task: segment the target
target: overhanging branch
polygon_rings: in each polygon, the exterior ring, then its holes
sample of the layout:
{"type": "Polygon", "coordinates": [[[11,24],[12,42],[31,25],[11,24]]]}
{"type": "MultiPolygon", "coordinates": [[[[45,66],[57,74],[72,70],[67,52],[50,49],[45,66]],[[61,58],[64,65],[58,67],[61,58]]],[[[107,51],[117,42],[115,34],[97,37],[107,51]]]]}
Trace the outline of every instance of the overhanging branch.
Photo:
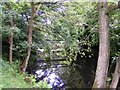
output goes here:
{"type": "Polygon", "coordinates": [[[114,5],[110,5],[108,8],[107,12],[105,13],[107,14],[112,11],[120,8],[120,2],[119,0],[118,4],[114,5]]]}

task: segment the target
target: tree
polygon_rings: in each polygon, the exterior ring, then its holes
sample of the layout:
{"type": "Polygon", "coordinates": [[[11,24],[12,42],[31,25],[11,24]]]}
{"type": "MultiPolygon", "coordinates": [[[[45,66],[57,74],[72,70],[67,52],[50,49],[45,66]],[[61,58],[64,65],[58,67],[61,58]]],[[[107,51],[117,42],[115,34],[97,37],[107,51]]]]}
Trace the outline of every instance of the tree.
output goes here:
{"type": "Polygon", "coordinates": [[[113,77],[110,87],[111,88],[116,88],[118,84],[120,75],[120,54],[117,61],[116,60],[116,65],[113,77]]]}
{"type": "Polygon", "coordinates": [[[99,55],[98,59],[97,66],[96,74],[93,86],[93,88],[105,88],[106,86],[106,81],[108,69],[109,63],[109,55],[110,51],[109,46],[110,48],[109,42],[109,38],[108,23],[108,16],[106,15],[107,7],[107,2],[100,2],[103,0],[100,0],[99,4],[98,2],[99,8],[99,55]]]}
{"type": "Polygon", "coordinates": [[[9,55],[10,64],[12,64],[12,54],[13,42],[13,37],[14,27],[13,16],[10,17],[11,28],[10,37],[10,42],[9,40],[10,44],[10,48],[9,55]]]}
{"type": "MultiPolygon", "coordinates": [[[[107,2],[101,2],[104,0],[100,0],[99,5],[99,55],[97,65],[96,74],[93,86],[93,88],[106,88],[106,82],[108,70],[109,64],[110,48],[109,41],[110,43],[109,38],[108,23],[108,16],[107,16],[109,12],[118,8],[119,8],[120,4],[119,6],[119,2],[118,1],[118,5],[114,5],[113,7],[113,5],[108,7],[107,4],[107,2]]],[[[113,87],[117,87],[118,79],[119,79],[118,74],[118,66],[119,60],[116,65],[116,67],[114,75],[113,80],[110,87],[113,88],[113,87]]]]}
{"type": "Polygon", "coordinates": [[[10,15],[11,13],[10,18],[10,25],[11,23],[10,27],[11,27],[10,35],[9,44],[10,42],[9,54],[9,58],[10,64],[12,64],[12,60],[13,52],[12,53],[13,45],[13,38],[14,26],[14,22],[13,18],[14,18],[12,14],[11,7],[12,4],[6,3],[7,8],[10,10],[10,15]]]}
{"type": "Polygon", "coordinates": [[[34,24],[33,19],[34,19],[35,9],[34,2],[31,2],[32,10],[30,21],[29,28],[28,42],[29,45],[27,50],[27,54],[23,63],[21,67],[21,70],[22,72],[26,71],[26,70],[28,63],[31,52],[32,41],[32,37],[33,27],[33,22],[34,24]]]}

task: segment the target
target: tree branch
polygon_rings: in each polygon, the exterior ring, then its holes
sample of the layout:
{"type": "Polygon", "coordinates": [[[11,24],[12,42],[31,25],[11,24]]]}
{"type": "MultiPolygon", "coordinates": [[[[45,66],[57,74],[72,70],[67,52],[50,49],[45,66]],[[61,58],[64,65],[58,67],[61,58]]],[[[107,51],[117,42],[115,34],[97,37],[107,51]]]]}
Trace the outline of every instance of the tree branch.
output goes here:
{"type": "Polygon", "coordinates": [[[120,2],[119,0],[118,4],[114,5],[111,5],[109,6],[107,12],[106,10],[106,14],[107,14],[112,11],[120,8],[120,2]]]}

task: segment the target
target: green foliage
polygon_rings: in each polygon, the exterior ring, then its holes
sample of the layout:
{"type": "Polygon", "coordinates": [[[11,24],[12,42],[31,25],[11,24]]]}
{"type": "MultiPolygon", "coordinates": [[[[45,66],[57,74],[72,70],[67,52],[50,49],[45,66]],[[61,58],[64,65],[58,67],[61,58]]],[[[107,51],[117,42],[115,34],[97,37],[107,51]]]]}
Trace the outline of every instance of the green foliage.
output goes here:
{"type": "Polygon", "coordinates": [[[47,90],[51,90],[49,89],[52,88],[52,86],[48,86],[48,85],[46,81],[40,81],[37,83],[32,87],[39,88],[50,88],[47,90]]]}
{"type": "Polygon", "coordinates": [[[0,89],[3,88],[21,88],[21,87],[25,88],[29,88],[32,86],[30,85],[24,81],[24,75],[19,73],[18,72],[18,66],[17,65],[18,63],[11,65],[9,65],[9,62],[4,62],[3,60],[2,65],[2,67],[0,67],[1,70],[0,75],[1,79],[2,77],[0,84],[0,89]]]}
{"type": "Polygon", "coordinates": [[[29,77],[26,73],[20,74],[18,71],[18,67],[20,63],[21,62],[14,62],[11,66],[8,61],[7,63],[5,60],[3,60],[5,61],[2,60],[0,68],[0,74],[1,80],[0,85],[0,89],[5,88],[34,88],[32,87],[37,88],[52,88],[49,86],[48,85],[46,81],[42,82],[44,81],[41,81],[38,83],[35,82],[35,76],[31,75],[29,77]],[[25,80],[26,77],[30,78],[29,79],[29,81],[25,80]]]}
{"type": "MultiPolygon", "coordinates": [[[[33,62],[35,59],[36,53],[37,47],[39,47],[45,49],[46,55],[46,59],[50,61],[50,54],[51,48],[52,46],[48,43],[51,43],[51,41],[64,41],[65,43],[65,49],[63,53],[67,58],[66,64],[70,64],[73,61],[77,60],[77,59],[78,52],[81,58],[85,58],[89,56],[91,57],[92,55],[92,47],[96,46],[97,47],[99,46],[98,31],[99,30],[97,3],[86,3],[72,2],[61,3],[57,2],[56,4],[44,3],[42,5],[40,9],[37,9],[44,12],[45,13],[39,16],[36,11],[36,14],[34,20],[33,38],[32,53],[31,55],[35,54],[35,56],[30,56],[34,58],[29,62],[33,62]],[[59,10],[60,9],[62,11],[56,11],[53,9],[55,9],[59,10]],[[46,20],[49,20],[49,23],[46,23],[46,20]]],[[[26,15],[27,13],[29,17],[30,17],[31,10],[30,7],[30,3],[23,2],[21,3],[9,3],[7,4],[12,6],[11,11],[4,3],[2,6],[3,10],[2,15],[2,37],[3,43],[7,42],[7,46],[6,44],[2,45],[7,47],[3,47],[9,50],[9,46],[10,28],[10,16],[13,15],[14,17],[14,35],[13,58],[16,62],[17,61],[22,60],[26,53],[26,49],[28,48],[27,37],[28,39],[28,34],[29,22],[30,18],[28,20],[25,20],[22,15],[26,15]],[[18,59],[16,60],[15,58],[19,58],[19,60],[18,59]]],[[[120,52],[120,27],[119,23],[120,15],[119,10],[115,10],[109,14],[109,23],[110,39],[110,43],[111,47],[110,48],[111,52],[111,56],[112,58],[118,56],[120,52]]],[[[2,81],[1,87],[5,86],[6,87],[15,87],[18,82],[18,87],[29,87],[29,85],[27,86],[25,82],[23,80],[23,76],[19,74],[15,74],[17,73],[16,68],[14,72],[13,66],[11,67],[8,63],[4,63],[3,65],[2,72],[4,77],[5,77],[2,81]],[[16,83],[11,84],[9,80],[16,81],[14,82],[16,83]],[[13,72],[15,75],[15,80],[13,78],[13,72]],[[5,79],[8,77],[11,80],[5,79]]],[[[47,86],[46,82],[38,83],[36,85],[34,79],[36,78],[32,76],[30,77],[32,82],[35,87],[47,87],[47,86]]],[[[7,58],[9,54],[5,51],[2,52],[6,52],[6,54],[4,58],[7,58]]],[[[38,4],[34,6],[38,7],[38,4]]]]}
{"type": "MultiPolygon", "coordinates": [[[[54,12],[51,8],[47,8],[47,6],[43,5],[43,7],[46,7],[46,8],[42,8],[42,9],[46,14],[39,16],[35,19],[35,23],[34,28],[40,30],[40,33],[43,35],[44,39],[44,43],[47,40],[53,41],[57,40],[61,41],[65,41],[65,53],[68,61],[71,61],[69,62],[76,60],[78,53],[82,54],[80,55],[82,56],[86,56],[85,52],[91,52],[91,48],[92,44],[90,38],[90,37],[94,38],[95,36],[98,40],[98,37],[95,35],[94,37],[94,32],[96,31],[91,30],[90,27],[93,23],[89,24],[88,23],[89,28],[86,29],[83,25],[90,21],[91,17],[89,18],[86,16],[87,10],[94,10],[94,7],[93,7],[89,9],[90,6],[92,6],[92,4],[84,3],[64,3],[66,4],[61,3],[57,3],[59,6],[50,5],[55,7],[56,8],[61,8],[63,6],[66,10],[63,12],[54,12]],[[48,18],[51,22],[51,24],[50,25],[42,23],[41,19],[45,19],[48,18]],[[86,9],[86,6],[83,6],[83,4],[87,4],[88,5],[86,9]],[[86,46],[89,48],[84,48],[84,46],[86,46]],[[80,40],[77,39],[79,38],[80,40]],[[49,9],[49,11],[47,10],[49,9]],[[92,34],[93,36],[91,36],[92,34]],[[79,7],[80,6],[82,7],[79,7]],[[43,32],[45,33],[42,33],[43,32]]],[[[96,39],[94,40],[92,39],[93,42],[96,43],[96,39]]],[[[96,21],[93,22],[95,23],[96,21]]]]}
{"type": "MultiPolygon", "coordinates": [[[[28,29],[25,27],[28,27],[26,23],[25,25],[25,21],[24,23],[22,17],[20,17],[20,14],[15,11],[12,13],[8,13],[14,10],[14,8],[13,6],[13,9],[11,10],[10,11],[6,4],[8,4],[10,3],[7,3],[2,5],[5,5],[3,6],[2,19],[3,23],[2,24],[2,36],[3,34],[2,38],[3,42],[7,42],[7,45],[9,45],[10,29],[11,31],[10,22],[10,16],[13,15],[14,19],[14,30],[13,45],[13,58],[22,58],[24,56],[24,52],[25,53],[28,46],[27,41],[27,34],[26,30],[23,29],[28,29]]],[[[9,49],[9,47],[5,45],[3,45],[7,47],[4,47],[9,49]]],[[[6,50],[5,52],[7,53],[6,50]]],[[[13,4],[10,4],[11,5],[13,4]]],[[[14,6],[14,3],[13,5],[14,6]]]]}
{"type": "Polygon", "coordinates": [[[118,55],[120,51],[120,42],[119,44],[120,40],[120,27],[119,22],[120,16],[119,18],[120,13],[119,10],[115,10],[110,13],[109,14],[109,26],[110,34],[110,38],[111,50],[110,48],[111,52],[111,56],[113,57],[116,56],[118,56],[118,55]]]}
{"type": "MultiPolygon", "coordinates": [[[[76,2],[70,3],[72,2],[61,3],[57,2],[56,4],[44,3],[42,5],[40,9],[37,9],[42,11],[46,14],[44,14],[40,16],[36,13],[36,17],[34,21],[35,22],[34,25],[33,42],[33,46],[38,46],[41,42],[43,46],[47,46],[47,40],[61,40],[66,42],[66,53],[69,59],[74,60],[75,60],[78,52],[80,53],[83,58],[86,54],[86,52],[90,52],[91,51],[90,48],[95,45],[98,46],[98,16],[97,3],[80,3],[76,2]],[[44,20],[45,20],[48,19],[51,21],[51,24],[45,24],[44,20]],[[61,10],[63,9],[63,11],[54,11],[54,9],[61,10]],[[86,29],[84,25],[85,23],[88,27],[86,29]],[[84,48],[84,46],[88,46],[88,49],[84,48]],[[78,38],[80,39],[78,42],[78,38]]],[[[25,23],[27,22],[23,20],[22,15],[28,13],[29,16],[31,12],[30,7],[30,3],[29,3],[22,2],[18,4],[16,3],[9,3],[3,4],[3,10],[2,17],[4,22],[3,23],[3,29],[2,31],[4,40],[8,40],[9,39],[10,31],[10,19],[9,19],[11,15],[14,15],[14,21],[15,25],[14,34],[14,50],[15,54],[13,54],[20,57],[24,56],[23,53],[25,53],[26,48],[28,47],[27,42],[28,23],[25,23]],[[8,6],[12,6],[11,5],[14,7],[10,10],[9,10],[8,6]],[[16,53],[17,51],[18,53],[18,54],[16,53]]],[[[110,22],[111,39],[112,47],[117,46],[117,48],[113,48],[112,51],[117,51],[117,49],[119,45],[119,28],[117,20],[119,19],[119,14],[117,9],[109,14],[110,22]]],[[[38,6],[37,4],[36,7],[38,6]]]]}
{"type": "Polygon", "coordinates": [[[35,78],[37,78],[33,75],[27,75],[26,78],[26,80],[32,87],[37,88],[52,88],[52,87],[48,85],[47,81],[39,81],[37,84],[35,78]]]}

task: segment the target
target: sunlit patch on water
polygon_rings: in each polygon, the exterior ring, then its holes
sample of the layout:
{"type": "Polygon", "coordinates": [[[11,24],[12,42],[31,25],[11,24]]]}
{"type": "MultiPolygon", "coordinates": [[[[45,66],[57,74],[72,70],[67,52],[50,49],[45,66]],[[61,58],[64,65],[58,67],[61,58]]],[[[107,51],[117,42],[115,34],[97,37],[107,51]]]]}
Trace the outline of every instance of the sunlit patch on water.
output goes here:
{"type": "MultiPolygon", "coordinates": [[[[60,89],[64,90],[65,84],[63,80],[57,75],[55,71],[57,69],[55,68],[50,68],[48,69],[44,69],[46,70],[41,69],[36,71],[35,74],[37,78],[36,77],[36,82],[39,82],[40,80],[47,81],[48,85],[53,87],[51,88],[54,90],[61,88],[60,89]]],[[[58,65],[55,67],[59,68],[63,66],[62,65],[58,65]]],[[[43,63],[44,65],[41,66],[47,65],[44,63],[43,63]]]]}

